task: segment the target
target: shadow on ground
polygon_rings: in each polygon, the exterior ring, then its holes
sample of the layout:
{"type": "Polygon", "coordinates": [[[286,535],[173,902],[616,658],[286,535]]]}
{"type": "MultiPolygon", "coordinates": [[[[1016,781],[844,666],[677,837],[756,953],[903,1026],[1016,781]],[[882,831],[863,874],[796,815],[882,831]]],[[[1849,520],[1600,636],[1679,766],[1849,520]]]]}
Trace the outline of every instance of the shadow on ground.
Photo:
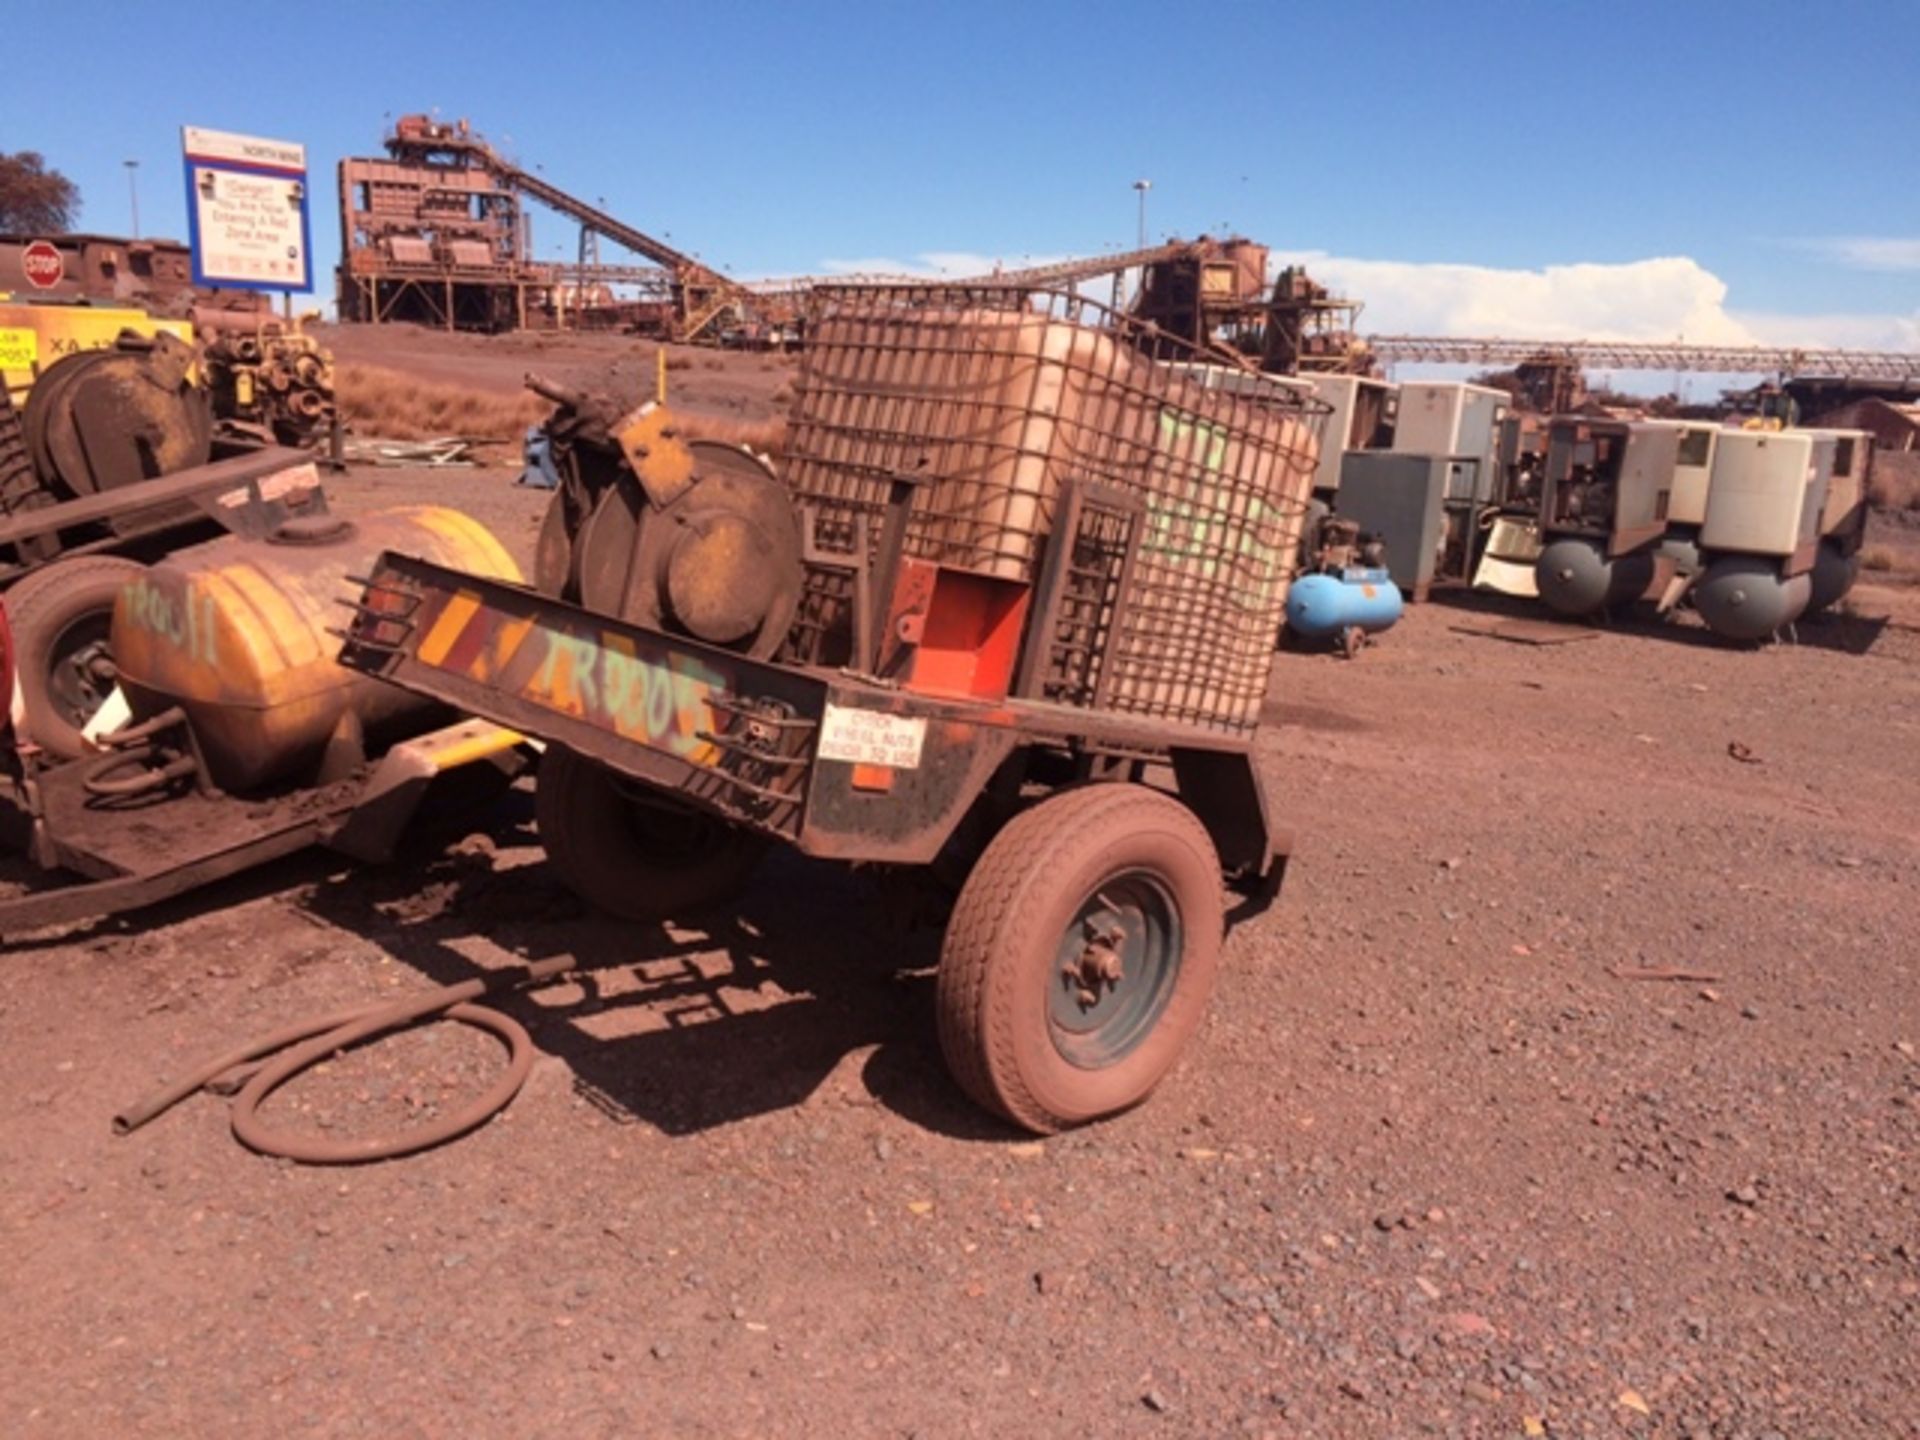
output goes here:
{"type": "MultiPolygon", "coordinates": [[[[1886,617],[1854,615],[1833,611],[1800,620],[1774,640],[1750,643],[1730,641],[1715,635],[1685,606],[1670,617],[1657,616],[1649,605],[1627,605],[1587,618],[1562,617],[1534,599],[1461,589],[1436,592],[1433,603],[1461,613],[1464,622],[1454,628],[1489,634],[1491,638],[1507,638],[1493,633],[1491,626],[1502,622],[1546,634],[1562,626],[1571,632],[1596,631],[1636,636],[1682,646],[1726,650],[1759,650],[1778,643],[1863,656],[1871,650],[1889,623],[1886,617]]],[[[1522,643],[1552,643],[1535,639],[1522,643]]]]}
{"type": "Polygon", "coordinates": [[[896,923],[881,913],[875,884],[846,868],[775,850],[738,901],[671,927],[623,922],[588,911],[526,847],[538,844],[524,805],[516,795],[480,839],[376,869],[351,871],[321,880],[304,904],[311,913],[376,945],[435,984],[452,984],[484,972],[461,948],[478,935],[529,963],[571,954],[586,975],[499,1003],[526,1025],[540,1049],[567,1062],[580,1093],[614,1120],[643,1121],[673,1135],[688,1134],[801,1104],[854,1052],[874,1048],[859,1073],[872,1098],[914,1123],[957,1139],[1005,1139],[1011,1132],[973,1107],[949,1079],[936,1040],[932,970],[938,953],[938,931],[896,923]]]}

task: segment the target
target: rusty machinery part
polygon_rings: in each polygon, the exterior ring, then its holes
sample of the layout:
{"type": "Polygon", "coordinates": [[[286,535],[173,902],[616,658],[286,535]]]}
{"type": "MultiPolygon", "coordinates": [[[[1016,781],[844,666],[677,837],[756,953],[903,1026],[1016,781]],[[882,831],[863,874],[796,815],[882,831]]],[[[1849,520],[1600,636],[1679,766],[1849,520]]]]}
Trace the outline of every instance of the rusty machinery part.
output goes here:
{"type": "Polygon", "coordinates": [[[535,1051],[525,1028],[510,1016],[472,1002],[549,983],[573,971],[605,967],[582,966],[570,955],[464,981],[393,1002],[338,1012],[289,1026],[261,1040],[232,1049],[113,1117],[112,1128],[116,1135],[129,1135],[203,1088],[233,1093],[231,1118],[234,1135],[254,1151],[310,1164],[355,1164],[408,1155],[437,1146],[477,1128],[510,1103],[529,1075],[535,1051]],[[271,1130],[259,1119],[258,1108],[273,1092],[310,1067],[384,1034],[442,1018],[482,1028],[502,1040],[510,1052],[506,1069],[486,1092],[437,1121],[393,1136],[331,1141],[284,1135],[271,1130]]]}
{"type": "MultiPolygon", "coordinates": [[[[37,508],[56,503],[56,497],[42,481],[34,468],[26,441],[22,417],[5,387],[0,385],[0,520],[37,508]]],[[[29,564],[51,558],[59,552],[59,537],[52,533],[19,538],[12,543],[18,559],[29,564]]]]}
{"type": "Polygon", "coordinates": [[[578,581],[575,559],[577,551],[569,536],[584,520],[569,516],[569,497],[564,486],[556,489],[549,502],[536,539],[533,580],[537,590],[556,599],[578,600],[578,581]]]}
{"type": "Polygon", "coordinates": [[[267,329],[244,330],[224,329],[216,331],[204,347],[202,356],[214,413],[221,421],[261,429],[278,442],[291,445],[308,445],[335,414],[334,380],[331,355],[308,336],[267,329]]]}
{"type": "Polygon", "coordinates": [[[598,908],[625,919],[644,921],[684,917],[732,896],[745,886],[769,845],[765,837],[729,824],[708,812],[677,803],[661,791],[631,781],[562,747],[552,746],[544,755],[536,781],[536,827],[554,873],[579,897],[598,908]]]}
{"type": "Polygon", "coordinates": [[[680,444],[669,423],[638,444],[624,431],[629,468],[602,489],[572,538],[563,572],[559,544],[571,499],[568,486],[556,492],[541,537],[538,579],[547,594],[570,585],[586,609],[737,650],[758,659],[771,656],[785,637],[799,602],[802,586],[800,534],[789,495],[767,464],[742,448],[703,440],[680,444]]]}
{"type": "Polygon", "coordinates": [[[560,481],[554,492],[536,542],[534,581],[537,589],[551,597],[576,602],[580,599],[580,547],[575,540],[608,489],[616,485],[625,473],[625,460],[612,433],[620,418],[620,408],[609,397],[587,394],[531,372],[523,377],[526,388],[557,406],[544,425],[560,481]]]}
{"type": "Polygon", "coordinates": [[[1142,786],[1115,782],[1060,792],[1018,815],[991,841],[960,892],[936,972],[941,1047],[958,1082],[977,1103],[1026,1129],[1047,1134],[1114,1113],[1142,1101],[1171,1068],[1203,1016],[1224,931],[1219,862],[1206,830],[1185,804],[1142,786]]]}
{"type": "Polygon", "coordinates": [[[1350,567],[1379,568],[1385,566],[1386,554],[1385,545],[1380,537],[1370,532],[1364,533],[1358,521],[1330,512],[1322,501],[1312,502],[1316,508],[1303,532],[1302,573],[1338,573],[1350,567]]]}
{"type": "Polygon", "coordinates": [[[80,353],[60,358],[42,374],[26,402],[24,424],[29,453],[42,480],[76,499],[206,463],[211,455],[213,420],[206,392],[192,381],[192,347],[165,333],[150,338],[123,334],[113,349],[80,353]]]}
{"type": "Polygon", "coordinates": [[[647,503],[636,481],[624,474],[603,490],[581,524],[571,544],[571,573],[580,605],[596,613],[619,615],[626,601],[628,580],[647,503]]]}
{"type": "Polygon", "coordinates": [[[89,749],[81,732],[117,684],[118,673],[110,643],[114,607],[125,584],[143,573],[144,567],[129,559],[107,556],[83,556],[56,561],[26,576],[7,592],[6,602],[14,638],[27,735],[51,755],[71,760],[89,749]]]}
{"type": "Polygon", "coordinates": [[[307,782],[327,764],[330,749],[364,749],[366,737],[398,737],[428,728],[434,708],[337,665],[332,627],[338,619],[338,598],[384,549],[439,556],[474,573],[519,579],[513,560],[486,528],[457,510],[417,504],[367,513],[350,522],[329,514],[292,517],[259,540],[230,535],[174,552],[140,572],[140,585],[125,587],[112,606],[111,648],[121,686],[136,721],[178,706],[186,710],[214,781],[224,790],[247,793],[277,781],[307,782]]]}
{"type": "Polygon", "coordinates": [[[100,739],[105,753],[89,764],[82,778],[82,788],[95,801],[141,800],[173,792],[190,780],[203,789],[209,788],[206,772],[184,710],[176,707],[137,725],[127,726],[100,739]]]}

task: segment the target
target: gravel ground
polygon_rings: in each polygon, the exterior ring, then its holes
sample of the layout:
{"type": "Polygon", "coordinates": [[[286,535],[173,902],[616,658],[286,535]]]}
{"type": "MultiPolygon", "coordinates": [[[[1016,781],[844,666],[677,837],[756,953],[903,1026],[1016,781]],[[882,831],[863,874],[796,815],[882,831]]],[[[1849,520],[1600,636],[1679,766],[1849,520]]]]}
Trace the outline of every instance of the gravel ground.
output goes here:
{"type": "MultiPolygon", "coordinates": [[[[0,1318],[0,1433],[23,1436],[1080,1435],[1857,1437],[1920,1434],[1920,984],[1913,965],[1920,925],[1920,635],[1870,618],[1803,627],[1800,645],[1733,652],[1688,627],[1620,627],[1545,646],[1489,638],[1504,612],[1478,604],[1429,605],[1354,662],[1290,653],[1278,661],[1259,760],[1298,837],[1282,902],[1230,935],[1211,1015],[1182,1068],[1145,1108],[1042,1144],[973,1112],[943,1074],[933,1030],[933,933],[897,929],[862,878],[781,854],[742,904],[705,931],[635,929],[587,915],[544,871],[523,792],[378,871],[302,856],[132,919],[11,946],[0,980],[0,1249],[14,1302],[0,1318]],[[348,1170],[304,1169],[250,1155],[228,1135],[221,1101],[201,1097],[126,1140],[108,1133],[113,1111],[205,1054],[304,1015],[563,952],[623,967],[513,1003],[542,1051],[527,1089],[503,1117],[456,1144],[410,1160],[348,1170]]],[[[268,1107],[287,1127],[335,1136],[428,1120],[498,1063],[490,1040],[441,1026],[331,1063],[268,1107]]],[[[431,475],[363,473],[333,487],[342,509],[428,495],[470,508],[525,552],[540,503],[497,471],[431,475]]]]}

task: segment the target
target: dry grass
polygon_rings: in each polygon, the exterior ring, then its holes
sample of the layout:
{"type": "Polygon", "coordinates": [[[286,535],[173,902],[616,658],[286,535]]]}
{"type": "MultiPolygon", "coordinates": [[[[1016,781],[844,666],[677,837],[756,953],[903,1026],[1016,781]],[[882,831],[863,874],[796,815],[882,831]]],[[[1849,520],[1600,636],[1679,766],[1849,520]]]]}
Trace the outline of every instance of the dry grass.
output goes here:
{"type": "Polygon", "coordinates": [[[344,364],[335,369],[336,400],[343,418],[357,434],[388,439],[423,439],[447,436],[518,442],[528,426],[543,421],[551,410],[550,404],[529,392],[511,394],[424,382],[395,371],[376,366],[344,364]]]}
{"type": "Polygon", "coordinates": [[[1874,545],[1865,548],[1861,554],[1861,563],[1864,570],[1885,572],[1895,569],[1896,557],[1890,546],[1874,545]]]}
{"type": "MultiPolygon", "coordinates": [[[[423,382],[382,367],[352,364],[336,366],[336,395],[343,417],[357,434],[372,437],[401,440],[458,436],[518,443],[528,426],[544,422],[553,407],[530,392],[511,394],[423,382]]],[[[709,439],[779,456],[787,430],[783,419],[746,420],[676,411],[681,432],[689,439],[709,439]]]]}

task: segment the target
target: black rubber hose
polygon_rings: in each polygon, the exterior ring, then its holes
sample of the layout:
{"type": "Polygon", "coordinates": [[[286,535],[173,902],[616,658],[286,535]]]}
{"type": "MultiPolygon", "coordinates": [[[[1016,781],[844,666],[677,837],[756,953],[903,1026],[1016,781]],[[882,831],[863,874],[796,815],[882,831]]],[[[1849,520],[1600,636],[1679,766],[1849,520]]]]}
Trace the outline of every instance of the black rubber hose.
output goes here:
{"type": "Polygon", "coordinates": [[[547,983],[583,967],[571,956],[505,970],[396,1001],[339,1012],[293,1025],[206,1062],[175,1083],[113,1116],[113,1133],[127,1136],[190,1096],[252,1066],[231,1105],[231,1122],[235,1137],[254,1151],[310,1164],[351,1164],[396,1157],[431,1148],[475,1129],[512,1101],[530,1073],[535,1050],[523,1025],[501,1012],[470,1002],[547,983]],[[256,1112],[269,1095],[310,1066],[383,1034],[443,1017],[486,1030],[501,1039],[509,1051],[507,1067],[493,1087],[440,1121],[396,1135],[335,1142],[281,1135],[262,1124],[256,1112]]]}

